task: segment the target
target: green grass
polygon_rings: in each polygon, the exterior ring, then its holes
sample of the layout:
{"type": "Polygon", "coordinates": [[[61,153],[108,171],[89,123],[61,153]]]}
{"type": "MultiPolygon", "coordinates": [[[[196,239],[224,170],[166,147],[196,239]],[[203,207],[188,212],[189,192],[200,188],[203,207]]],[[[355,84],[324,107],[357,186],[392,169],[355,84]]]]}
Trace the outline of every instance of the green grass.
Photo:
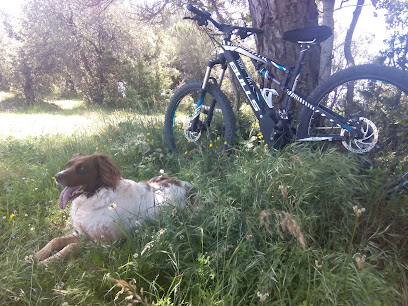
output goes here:
{"type": "Polygon", "coordinates": [[[292,146],[276,153],[258,144],[241,150],[230,156],[221,156],[210,150],[197,154],[169,154],[163,143],[160,117],[137,117],[126,113],[101,112],[97,135],[85,129],[68,135],[63,133],[21,138],[9,137],[3,139],[0,151],[0,304],[15,305],[125,305],[139,297],[143,303],[161,305],[254,305],[263,303],[267,305],[315,305],[346,304],[383,305],[406,304],[408,293],[407,278],[407,198],[402,195],[386,198],[383,190],[386,168],[362,173],[359,160],[353,156],[341,154],[335,150],[315,151],[292,146]],[[126,241],[109,246],[96,244],[82,247],[79,252],[57,263],[42,267],[25,263],[25,258],[40,249],[52,238],[69,231],[68,213],[59,209],[57,204],[60,188],[55,185],[52,178],[77,151],[87,154],[98,152],[109,154],[119,167],[125,177],[139,181],[162,173],[192,182],[197,189],[197,203],[191,203],[184,212],[164,211],[158,219],[136,225],[134,232],[129,233],[126,241]],[[366,208],[359,216],[353,207],[366,208]],[[299,232],[307,245],[302,247],[299,232]],[[282,211],[291,214],[284,220],[282,211]]]}

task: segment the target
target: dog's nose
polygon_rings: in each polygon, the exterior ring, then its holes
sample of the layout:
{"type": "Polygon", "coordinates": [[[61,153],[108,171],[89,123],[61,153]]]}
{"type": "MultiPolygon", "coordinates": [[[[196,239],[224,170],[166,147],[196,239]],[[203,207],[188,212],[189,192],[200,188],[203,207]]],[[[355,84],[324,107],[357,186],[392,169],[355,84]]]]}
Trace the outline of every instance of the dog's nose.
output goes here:
{"type": "Polygon", "coordinates": [[[58,172],[60,173],[55,174],[55,180],[57,181],[61,180],[63,175],[62,172],[58,172]]]}

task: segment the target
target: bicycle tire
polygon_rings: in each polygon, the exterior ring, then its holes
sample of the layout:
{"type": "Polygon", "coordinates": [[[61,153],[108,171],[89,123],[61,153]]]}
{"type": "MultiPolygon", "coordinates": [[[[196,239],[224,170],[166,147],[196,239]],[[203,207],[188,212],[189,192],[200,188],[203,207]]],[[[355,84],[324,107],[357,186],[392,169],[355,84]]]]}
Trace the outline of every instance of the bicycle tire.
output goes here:
{"type": "Polygon", "coordinates": [[[213,117],[210,126],[205,126],[205,131],[198,136],[192,134],[196,132],[188,131],[190,121],[189,116],[193,116],[196,106],[197,98],[202,86],[202,81],[194,81],[185,84],[176,91],[172,97],[166,111],[164,126],[164,137],[166,145],[170,151],[187,154],[198,149],[200,151],[207,149],[229,150],[233,144],[235,132],[235,118],[231,104],[228,99],[218,86],[211,83],[207,85],[207,92],[203,104],[199,118],[201,123],[205,122],[203,117],[207,118],[209,105],[215,100],[215,107],[213,113],[213,117]],[[199,139],[191,140],[195,137],[199,139]]]}
{"type": "MultiPolygon", "coordinates": [[[[353,67],[343,70],[332,75],[313,90],[307,101],[313,105],[323,105],[343,116],[357,116],[367,118],[367,132],[371,127],[372,122],[377,128],[378,143],[374,143],[374,136],[370,145],[368,135],[366,140],[352,140],[343,144],[349,151],[360,153],[366,153],[374,148],[389,149],[397,151],[407,152],[406,143],[402,143],[408,139],[408,123],[406,118],[408,113],[408,73],[396,68],[377,65],[369,64],[353,67]],[[347,99],[347,93],[352,91],[348,89],[353,89],[352,99],[347,99]],[[347,84],[354,84],[354,87],[347,88],[347,84]]],[[[324,137],[329,129],[331,134],[336,128],[341,132],[340,128],[305,106],[301,111],[297,135],[298,140],[317,136],[324,137]]]]}

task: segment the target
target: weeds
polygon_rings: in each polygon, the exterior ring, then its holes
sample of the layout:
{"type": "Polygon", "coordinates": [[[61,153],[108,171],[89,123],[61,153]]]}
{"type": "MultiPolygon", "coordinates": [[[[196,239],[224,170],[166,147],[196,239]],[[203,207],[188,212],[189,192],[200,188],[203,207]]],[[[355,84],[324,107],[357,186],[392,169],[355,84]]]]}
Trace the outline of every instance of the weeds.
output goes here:
{"type": "Polygon", "coordinates": [[[124,120],[116,118],[102,121],[97,135],[81,131],[70,136],[54,135],[20,139],[10,138],[4,140],[0,149],[0,241],[2,246],[0,265],[0,303],[9,305],[34,304],[58,305],[83,304],[123,304],[134,303],[165,305],[203,305],[293,304],[297,305],[346,304],[405,304],[407,300],[407,258],[405,230],[408,226],[404,195],[387,200],[380,190],[382,176],[376,170],[362,175],[358,160],[333,150],[311,152],[295,145],[278,152],[270,151],[260,143],[243,149],[232,156],[221,156],[209,149],[197,154],[169,154],[163,144],[161,122],[146,116],[143,122],[130,115],[124,120]],[[55,186],[52,178],[76,152],[90,154],[96,151],[111,155],[125,177],[136,180],[145,180],[162,173],[192,182],[196,188],[195,203],[183,211],[164,211],[158,219],[138,224],[123,243],[85,246],[75,255],[44,268],[25,263],[24,258],[34,253],[52,238],[68,231],[69,217],[57,205],[59,188],[55,186]]]}

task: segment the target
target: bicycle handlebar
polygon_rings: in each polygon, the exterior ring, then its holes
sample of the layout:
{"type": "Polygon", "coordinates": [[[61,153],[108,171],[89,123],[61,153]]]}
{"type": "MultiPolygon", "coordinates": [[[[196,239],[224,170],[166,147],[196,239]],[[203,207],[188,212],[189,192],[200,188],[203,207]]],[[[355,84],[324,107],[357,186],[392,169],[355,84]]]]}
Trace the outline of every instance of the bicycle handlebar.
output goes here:
{"type": "MultiPolygon", "coordinates": [[[[238,35],[243,39],[247,37],[252,34],[262,34],[263,30],[261,29],[244,27],[234,26],[227,24],[220,24],[217,22],[212,18],[210,13],[206,11],[203,11],[197,8],[190,4],[189,3],[186,7],[187,9],[198,17],[194,20],[201,21],[210,21],[217,29],[226,34],[232,34],[232,31],[237,30],[237,35],[238,35]],[[200,19],[202,20],[197,20],[200,19]]],[[[203,25],[207,23],[205,23],[201,22],[201,24],[199,21],[199,25],[203,25]]]]}

